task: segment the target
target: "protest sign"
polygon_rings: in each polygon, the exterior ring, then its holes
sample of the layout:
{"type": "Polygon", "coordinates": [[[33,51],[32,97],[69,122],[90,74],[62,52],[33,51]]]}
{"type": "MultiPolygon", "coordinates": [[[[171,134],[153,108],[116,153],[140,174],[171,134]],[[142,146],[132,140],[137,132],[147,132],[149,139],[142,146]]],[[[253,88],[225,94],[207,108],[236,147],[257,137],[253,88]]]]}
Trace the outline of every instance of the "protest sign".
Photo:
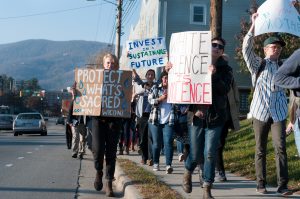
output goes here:
{"type": "Polygon", "coordinates": [[[285,0],[268,0],[259,7],[257,12],[258,16],[255,21],[255,36],[265,33],[276,32],[289,33],[300,37],[300,17],[298,12],[293,5],[291,1],[285,0]]]}
{"type": "Polygon", "coordinates": [[[161,37],[157,37],[159,38],[152,38],[140,40],[128,41],[127,40],[126,45],[128,53],[128,60],[129,58],[128,64],[131,69],[135,69],[144,68],[148,69],[153,68],[165,66],[165,65],[167,61],[167,52],[165,44],[165,38],[161,37]]]}
{"type": "Polygon", "coordinates": [[[170,61],[173,65],[172,69],[169,71],[168,80],[168,103],[193,104],[211,104],[212,101],[211,96],[211,76],[208,72],[208,67],[211,63],[211,31],[191,31],[187,32],[173,33],[171,37],[170,46],[170,61]]]}
{"type": "Polygon", "coordinates": [[[73,115],[83,115],[98,116],[111,117],[130,118],[131,114],[131,105],[130,107],[132,92],[132,71],[113,70],[91,69],[75,69],[76,95],[73,110],[73,115]]]}

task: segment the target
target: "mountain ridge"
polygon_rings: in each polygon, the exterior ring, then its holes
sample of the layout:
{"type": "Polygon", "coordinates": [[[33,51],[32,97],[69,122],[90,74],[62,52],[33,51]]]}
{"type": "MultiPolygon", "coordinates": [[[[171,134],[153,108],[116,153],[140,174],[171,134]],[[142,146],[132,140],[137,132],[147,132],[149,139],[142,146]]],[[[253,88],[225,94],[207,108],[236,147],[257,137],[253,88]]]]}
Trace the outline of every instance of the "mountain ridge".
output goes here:
{"type": "Polygon", "coordinates": [[[32,39],[27,40],[5,44],[0,44],[0,75],[3,74],[10,76],[16,80],[27,80],[33,78],[37,78],[42,88],[48,90],[60,90],[71,85],[74,80],[74,67],[84,67],[92,57],[104,50],[110,45],[102,42],[80,40],[60,41],[55,41],[43,39],[32,39]]]}

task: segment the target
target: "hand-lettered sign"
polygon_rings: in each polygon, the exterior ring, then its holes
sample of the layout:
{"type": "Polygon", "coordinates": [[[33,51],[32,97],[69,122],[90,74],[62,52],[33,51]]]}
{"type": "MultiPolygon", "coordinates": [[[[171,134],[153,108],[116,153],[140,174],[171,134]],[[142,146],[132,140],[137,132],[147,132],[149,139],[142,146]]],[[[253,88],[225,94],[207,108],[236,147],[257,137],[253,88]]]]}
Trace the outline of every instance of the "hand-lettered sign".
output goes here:
{"type": "Polygon", "coordinates": [[[165,40],[162,36],[157,38],[152,38],[140,40],[128,41],[127,40],[126,45],[128,53],[128,64],[131,69],[133,69],[146,68],[146,69],[165,66],[167,59],[167,52],[165,44],[165,40]]]}
{"type": "Polygon", "coordinates": [[[131,110],[132,82],[132,71],[114,70],[92,69],[75,69],[76,92],[75,101],[74,103],[73,112],[74,115],[82,115],[99,116],[108,117],[131,118],[131,110]]]}
{"type": "Polygon", "coordinates": [[[278,32],[289,33],[300,37],[300,16],[298,12],[295,8],[291,1],[285,0],[268,0],[259,7],[257,12],[258,16],[255,21],[255,35],[259,35],[265,33],[274,32],[278,32]]]}
{"type": "Polygon", "coordinates": [[[211,93],[211,76],[208,72],[208,67],[211,63],[211,31],[191,31],[187,32],[173,33],[171,37],[170,46],[169,53],[170,51],[170,61],[174,67],[169,71],[168,80],[168,103],[193,104],[212,104],[211,93]]]}

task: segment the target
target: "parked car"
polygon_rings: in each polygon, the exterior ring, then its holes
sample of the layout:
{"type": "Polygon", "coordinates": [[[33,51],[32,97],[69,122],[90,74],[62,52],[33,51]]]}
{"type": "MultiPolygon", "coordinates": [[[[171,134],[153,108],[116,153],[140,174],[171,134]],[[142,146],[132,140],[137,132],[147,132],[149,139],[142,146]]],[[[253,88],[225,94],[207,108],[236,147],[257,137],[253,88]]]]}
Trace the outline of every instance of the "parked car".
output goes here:
{"type": "Polygon", "coordinates": [[[58,119],[57,117],[56,124],[56,125],[60,124],[65,125],[65,118],[63,117],[59,117],[58,119]]]}
{"type": "Polygon", "coordinates": [[[12,130],[13,128],[13,122],[14,118],[13,115],[5,114],[0,114],[0,130],[12,130]]]}
{"type": "Polygon", "coordinates": [[[24,134],[41,134],[42,136],[46,136],[47,134],[47,130],[45,121],[43,117],[40,113],[19,113],[13,123],[13,128],[14,136],[16,136],[24,134]]]}

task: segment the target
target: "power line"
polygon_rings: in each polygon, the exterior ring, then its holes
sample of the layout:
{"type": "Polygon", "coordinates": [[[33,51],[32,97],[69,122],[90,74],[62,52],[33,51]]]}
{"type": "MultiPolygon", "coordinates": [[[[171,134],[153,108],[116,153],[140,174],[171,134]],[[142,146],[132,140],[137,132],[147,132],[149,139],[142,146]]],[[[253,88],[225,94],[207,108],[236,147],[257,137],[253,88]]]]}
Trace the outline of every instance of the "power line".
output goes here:
{"type": "Polygon", "coordinates": [[[85,6],[74,8],[67,9],[61,10],[52,11],[39,13],[34,14],[22,15],[18,16],[4,17],[0,17],[0,21],[1,20],[15,19],[24,18],[38,16],[44,15],[48,15],[60,13],[68,12],[76,10],[84,9],[92,7],[100,6],[106,3],[100,3],[102,4],[97,4],[86,6],[85,6]]]}

